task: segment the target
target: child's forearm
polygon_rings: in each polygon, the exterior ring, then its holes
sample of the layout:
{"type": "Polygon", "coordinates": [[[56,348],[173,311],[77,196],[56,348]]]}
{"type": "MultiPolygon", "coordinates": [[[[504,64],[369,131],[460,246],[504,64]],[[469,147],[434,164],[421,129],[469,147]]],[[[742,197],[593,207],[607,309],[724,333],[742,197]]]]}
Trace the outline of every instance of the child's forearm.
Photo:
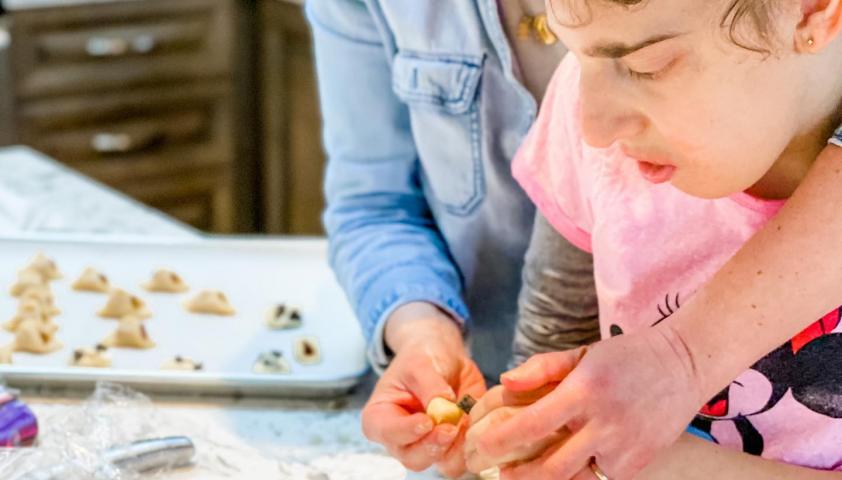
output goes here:
{"type": "Polygon", "coordinates": [[[578,249],[565,239],[539,214],[536,219],[523,270],[523,283],[519,298],[519,316],[516,328],[513,352],[514,363],[518,364],[534,354],[575,348],[599,340],[598,314],[591,255],[578,249]]]}
{"type": "Polygon", "coordinates": [[[842,472],[820,471],[768,460],[723,447],[697,438],[689,434],[684,434],[674,445],[657,456],[654,461],[635,477],[636,480],[708,480],[712,479],[723,480],[740,480],[753,479],[776,480],[842,480],[842,472]]]}
{"type": "Polygon", "coordinates": [[[663,326],[674,329],[684,341],[695,362],[703,391],[711,397],[751,364],[842,304],[842,187],[842,148],[829,146],[820,155],[802,184],[780,212],[759,232],[687,303],[663,326]]]}

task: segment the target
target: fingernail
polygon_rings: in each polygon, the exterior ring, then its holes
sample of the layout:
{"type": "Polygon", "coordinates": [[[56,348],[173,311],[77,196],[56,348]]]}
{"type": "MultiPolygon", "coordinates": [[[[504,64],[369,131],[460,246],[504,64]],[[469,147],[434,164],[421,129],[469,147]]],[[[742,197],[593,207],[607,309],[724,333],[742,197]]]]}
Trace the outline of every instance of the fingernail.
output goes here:
{"type": "Polygon", "coordinates": [[[452,426],[449,428],[443,427],[438,436],[438,443],[442,445],[449,445],[454,439],[458,433],[458,429],[452,426]]]}
{"type": "Polygon", "coordinates": [[[430,432],[433,428],[434,426],[432,421],[424,421],[416,426],[414,431],[418,434],[426,434],[430,432]]]}

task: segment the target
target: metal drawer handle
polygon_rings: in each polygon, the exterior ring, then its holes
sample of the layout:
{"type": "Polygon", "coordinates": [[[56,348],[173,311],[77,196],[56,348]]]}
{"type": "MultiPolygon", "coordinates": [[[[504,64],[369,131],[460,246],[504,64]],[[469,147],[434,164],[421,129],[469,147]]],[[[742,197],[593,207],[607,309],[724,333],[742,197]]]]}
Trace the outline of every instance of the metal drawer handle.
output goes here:
{"type": "Polygon", "coordinates": [[[157,46],[157,40],[153,35],[147,34],[141,34],[135,36],[129,40],[119,37],[92,37],[87,40],[85,49],[87,54],[92,57],[112,57],[123,56],[131,52],[139,54],[147,54],[153,51],[157,46]]]}
{"type": "Polygon", "coordinates": [[[99,153],[126,153],[132,151],[135,147],[135,143],[131,135],[123,133],[98,133],[93,136],[91,140],[91,146],[93,150],[99,153]]]}

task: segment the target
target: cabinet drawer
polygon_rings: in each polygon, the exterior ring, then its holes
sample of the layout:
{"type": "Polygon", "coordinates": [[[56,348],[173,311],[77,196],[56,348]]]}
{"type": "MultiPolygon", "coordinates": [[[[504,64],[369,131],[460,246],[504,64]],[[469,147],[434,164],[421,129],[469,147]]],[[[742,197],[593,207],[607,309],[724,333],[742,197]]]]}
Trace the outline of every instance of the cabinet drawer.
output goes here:
{"type": "Polygon", "coordinates": [[[97,171],[97,177],[137,175],[138,171],[168,170],[200,167],[204,163],[228,162],[232,156],[232,134],[230,96],[225,85],[191,85],[190,88],[175,87],[98,95],[88,95],[27,102],[21,105],[17,121],[21,141],[67,164],[84,169],[97,171]]]}
{"type": "Polygon", "coordinates": [[[152,0],[141,2],[119,2],[16,12],[12,13],[12,56],[17,97],[27,98],[43,95],[70,93],[157,83],[180,79],[219,76],[231,77],[233,31],[233,16],[231,0],[152,0]]]}

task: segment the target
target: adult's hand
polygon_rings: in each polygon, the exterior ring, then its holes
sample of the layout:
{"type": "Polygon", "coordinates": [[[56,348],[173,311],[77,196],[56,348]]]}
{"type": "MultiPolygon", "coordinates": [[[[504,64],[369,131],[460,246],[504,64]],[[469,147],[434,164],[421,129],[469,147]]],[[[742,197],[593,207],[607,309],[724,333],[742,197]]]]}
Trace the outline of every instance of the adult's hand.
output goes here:
{"type": "Polygon", "coordinates": [[[483,456],[499,457],[526,444],[536,443],[566,427],[571,434],[535,460],[503,469],[502,478],[508,480],[568,479],[581,477],[593,456],[603,472],[613,480],[630,479],[652,460],[657,453],[675,442],[704,402],[692,359],[683,341],[665,323],[634,334],[619,336],[573,351],[536,355],[518,368],[503,375],[501,380],[505,388],[513,392],[531,391],[554,382],[560,382],[554,390],[510,419],[484,434],[478,441],[478,449],[483,456]]]}
{"type": "Polygon", "coordinates": [[[484,394],[486,389],[483,377],[476,365],[467,355],[460,330],[454,320],[431,304],[412,303],[397,309],[386,324],[385,337],[387,344],[395,353],[395,357],[378,382],[362,413],[362,429],[367,438],[382,445],[407,468],[414,471],[424,470],[434,465],[445,475],[456,478],[465,472],[463,449],[465,431],[468,422],[466,417],[457,425],[444,424],[436,426],[425,413],[426,407],[433,398],[441,397],[455,402],[465,394],[478,398],[484,394]]]}

